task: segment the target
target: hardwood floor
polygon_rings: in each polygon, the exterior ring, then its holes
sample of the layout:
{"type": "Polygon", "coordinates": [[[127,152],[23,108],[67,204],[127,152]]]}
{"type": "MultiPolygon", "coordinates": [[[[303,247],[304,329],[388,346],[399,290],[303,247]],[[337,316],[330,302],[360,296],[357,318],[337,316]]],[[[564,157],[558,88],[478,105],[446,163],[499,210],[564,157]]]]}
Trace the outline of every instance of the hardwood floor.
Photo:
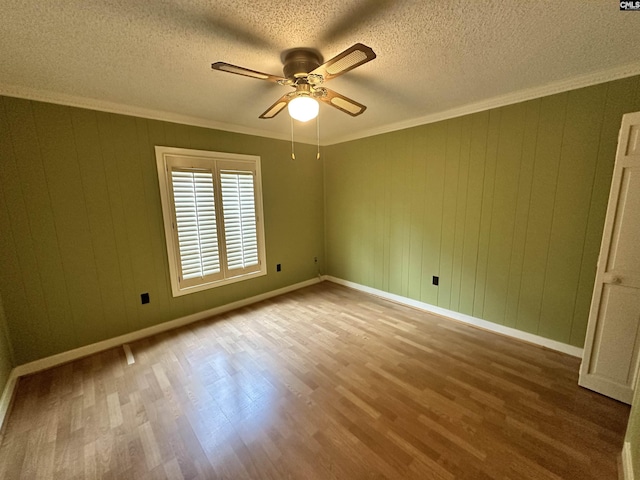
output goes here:
{"type": "Polygon", "coordinates": [[[57,478],[64,479],[246,479],[559,479],[615,479],[629,407],[576,386],[579,359],[515,341],[326,282],[130,345],[136,363],[128,365],[122,348],[114,349],[22,379],[0,449],[0,478],[15,479],[57,478]]]}

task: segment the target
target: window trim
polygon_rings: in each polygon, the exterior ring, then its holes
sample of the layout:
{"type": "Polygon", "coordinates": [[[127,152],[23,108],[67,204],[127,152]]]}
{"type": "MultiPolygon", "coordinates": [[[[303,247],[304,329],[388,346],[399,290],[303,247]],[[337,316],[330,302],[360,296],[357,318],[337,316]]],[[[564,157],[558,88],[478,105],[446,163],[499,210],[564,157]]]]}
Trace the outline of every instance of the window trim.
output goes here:
{"type": "MultiPolygon", "coordinates": [[[[161,201],[163,223],[172,295],[176,297],[262,276],[267,275],[267,268],[263,213],[261,170],[261,160],[259,156],[161,146],[155,146],[156,162],[161,201]],[[173,228],[175,217],[175,210],[172,198],[169,170],[167,160],[177,157],[184,159],[192,158],[196,162],[210,162],[211,168],[214,173],[214,185],[216,189],[220,189],[220,170],[228,170],[228,162],[247,165],[246,171],[254,171],[254,190],[259,268],[255,271],[220,278],[190,286],[181,286],[179,277],[180,273],[180,259],[177,230],[173,228]]],[[[228,275],[228,270],[226,256],[226,247],[224,239],[224,220],[222,216],[223,204],[217,199],[221,198],[221,193],[216,193],[216,213],[218,229],[222,228],[222,234],[218,234],[218,245],[220,257],[220,275],[228,275]]]]}

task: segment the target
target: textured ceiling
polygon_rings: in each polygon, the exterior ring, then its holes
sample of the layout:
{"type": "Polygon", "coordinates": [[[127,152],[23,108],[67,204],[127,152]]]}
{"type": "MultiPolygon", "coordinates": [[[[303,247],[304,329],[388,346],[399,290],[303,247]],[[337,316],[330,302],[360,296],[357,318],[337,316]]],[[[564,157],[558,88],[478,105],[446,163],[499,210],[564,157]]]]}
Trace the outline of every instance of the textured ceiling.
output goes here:
{"type": "MultiPolygon", "coordinates": [[[[138,114],[283,138],[290,134],[290,120],[285,111],[272,120],[261,120],[257,117],[289,88],[209,69],[212,62],[223,61],[281,76],[282,72],[281,52],[296,47],[316,48],[327,60],[358,41],[372,47],[378,58],[330,82],[328,87],[369,106],[363,115],[353,118],[323,104],[320,111],[321,142],[325,144],[366,135],[523,98],[535,93],[640,73],[640,12],[621,12],[616,0],[540,0],[519,2],[512,0],[427,0],[417,1],[353,0],[302,2],[216,0],[0,0],[0,93],[138,114]]],[[[315,125],[295,125],[300,138],[314,141],[315,125]]]]}

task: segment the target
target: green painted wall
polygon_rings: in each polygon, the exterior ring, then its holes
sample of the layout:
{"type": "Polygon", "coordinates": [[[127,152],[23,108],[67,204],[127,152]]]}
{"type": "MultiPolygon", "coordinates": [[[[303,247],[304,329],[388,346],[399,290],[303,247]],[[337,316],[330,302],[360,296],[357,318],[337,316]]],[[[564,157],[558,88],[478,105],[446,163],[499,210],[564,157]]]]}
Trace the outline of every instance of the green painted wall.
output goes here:
{"type": "Polygon", "coordinates": [[[640,110],[640,77],[634,77],[431,124],[327,147],[325,151],[325,202],[326,274],[577,346],[583,345],[621,118],[623,113],[640,110]],[[440,276],[440,286],[432,286],[433,275],[440,276]]]}
{"type": "Polygon", "coordinates": [[[309,279],[318,274],[312,257],[323,258],[323,202],[322,163],[316,160],[314,146],[296,145],[297,162],[290,159],[290,143],[282,141],[0,96],[0,294],[3,298],[9,334],[17,365],[309,279]],[[154,145],[160,145],[257,155],[261,156],[268,276],[176,298],[171,297],[154,150],[154,145]],[[140,293],[149,292],[151,304],[140,305],[140,293]],[[282,272],[275,273],[276,263],[282,263],[282,272]]]}
{"type": "Polygon", "coordinates": [[[312,146],[297,145],[297,161],[290,161],[289,143],[282,141],[0,96],[0,289],[13,356],[0,344],[0,363],[20,364],[312,278],[318,273],[312,257],[328,258],[324,273],[579,346],[583,341],[621,114],[640,109],[640,78],[633,77],[454,119],[323,148],[324,172],[312,146]],[[171,298],[153,147],[163,145],[260,155],[262,160],[268,276],[178,298],[171,298]],[[143,306],[138,301],[141,292],[150,292],[151,303],[143,306]],[[431,276],[440,275],[440,287],[431,286],[431,276]],[[275,263],[283,264],[283,272],[275,273],[275,263]]]}
{"type": "Polygon", "coordinates": [[[8,335],[6,320],[6,316],[5,315],[1,297],[0,298],[0,396],[2,395],[11,371],[13,367],[13,356],[11,344],[8,335]]]}

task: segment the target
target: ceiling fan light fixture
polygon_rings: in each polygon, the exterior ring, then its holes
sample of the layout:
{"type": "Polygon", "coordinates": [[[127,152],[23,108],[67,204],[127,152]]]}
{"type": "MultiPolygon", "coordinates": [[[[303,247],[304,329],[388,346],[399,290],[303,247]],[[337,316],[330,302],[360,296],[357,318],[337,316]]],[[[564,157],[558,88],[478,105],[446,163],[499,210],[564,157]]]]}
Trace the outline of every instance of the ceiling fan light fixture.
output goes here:
{"type": "Polygon", "coordinates": [[[301,122],[306,122],[317,117],[319,110],[319,103],[314,99],[307,95],[298,95],[288,103],[288,109],[289,113],[292,118],[301,122]]]}

